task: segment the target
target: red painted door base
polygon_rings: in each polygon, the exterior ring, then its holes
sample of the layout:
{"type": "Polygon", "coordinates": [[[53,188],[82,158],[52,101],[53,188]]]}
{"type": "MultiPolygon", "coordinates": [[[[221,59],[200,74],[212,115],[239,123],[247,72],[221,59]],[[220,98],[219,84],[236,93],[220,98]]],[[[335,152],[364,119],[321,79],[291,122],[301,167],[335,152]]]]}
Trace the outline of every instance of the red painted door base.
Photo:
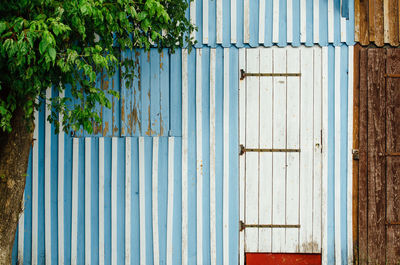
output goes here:
{"type": "Polygon", "coordinates": [[[246,265],[304,265],[321,265],[321,254],[304,254],[294,253],[296,254],[288,253],[246,253],[246,265]]]}

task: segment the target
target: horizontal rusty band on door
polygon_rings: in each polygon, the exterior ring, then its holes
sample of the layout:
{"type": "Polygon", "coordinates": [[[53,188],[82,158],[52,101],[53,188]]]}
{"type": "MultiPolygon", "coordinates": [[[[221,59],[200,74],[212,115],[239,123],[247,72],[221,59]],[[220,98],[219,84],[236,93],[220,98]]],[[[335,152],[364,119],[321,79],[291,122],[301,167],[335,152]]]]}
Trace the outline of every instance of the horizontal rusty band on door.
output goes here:
{"type": "Polygon", "coordinates": [[[239,224],[240,228],[240,231],[242,231],[246,228],[300,228],[300,225],[296,225],[280,224],[246,224],[242,221],[241,220],[239,224]]]}
{"type": "Polygon", "coordinates": [[[245,77],[250,76],[255,76],[272,77],[278,77],[295,76],[301,76],[301,73],[247,73],[242,69],[239,71],[241,72],[240,76],[240,80],[243,80],[245,77]]]}
{"type": "Polygon", "coordinates": [[[300,149],[275,149],[257,148],[246,148],[242,145],[240,145],[240,151],[239,155],[243,155],[246,152],[300,152],[300,149]]]}
{"type": "Polygon", "coordinates": [[[387,153],[378,153],[378,156],[400,156],[400,153],[398,152],[391,152],[387,153]]]}
{"type": "Polygon", "coordinates": [[[384,224],[388,226],[393,225],[400,225],[400,222],[387,222],[384,224]]]}
{"type": "Polygon", "coordinates": [[[400,78],[400,74],[385,74],[384,77],[387,78],[400,78]]]}

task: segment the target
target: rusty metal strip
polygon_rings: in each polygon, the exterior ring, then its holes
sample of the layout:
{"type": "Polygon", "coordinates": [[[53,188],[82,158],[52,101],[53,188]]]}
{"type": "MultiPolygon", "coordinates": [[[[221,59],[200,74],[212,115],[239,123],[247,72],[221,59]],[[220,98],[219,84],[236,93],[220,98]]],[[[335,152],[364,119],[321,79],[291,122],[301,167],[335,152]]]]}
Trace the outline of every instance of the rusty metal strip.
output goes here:
{"type": "Polygon", "coordinates": [[[378,153],[378,156],[382,157],[383,156],[400,156],[400,152],[390,152],[388,153],[378,153]]]}
{"type": "Polygon", "coordinates": [[[256,76],[273,77],[278,77],[295,76],[301,76],[301,73],[247,73],[242,69],[239,71],[241,72],[240,79],[241,80],[248,76],[256,76]]]}
{"type": "Polygon", "coordinates": [[[387,222],[384,224],[389,226],[390,225],[400,225],[400,221],[396,222],[387,222]]]}
{"type": "Polygon", "coordinates": [[[239,222],[240,230],[241,231],[242,231],[246,228],[300,228],[300,226],[299,224],[295,225],[281,224],[246,224],[242,221],[239,222]]]}
{"type": "Polygon", "coordinates": [[[240,155],[242,155],[246,152],[300,152],[300,149],[274,149],[256,148],[246,148],[242,145],[240,145],[240,155]]]}
{"type": "Polygon", "coordinates": [[[400,74],[385,74],[384,77],[389,78],[400,78],[400,74]]]}

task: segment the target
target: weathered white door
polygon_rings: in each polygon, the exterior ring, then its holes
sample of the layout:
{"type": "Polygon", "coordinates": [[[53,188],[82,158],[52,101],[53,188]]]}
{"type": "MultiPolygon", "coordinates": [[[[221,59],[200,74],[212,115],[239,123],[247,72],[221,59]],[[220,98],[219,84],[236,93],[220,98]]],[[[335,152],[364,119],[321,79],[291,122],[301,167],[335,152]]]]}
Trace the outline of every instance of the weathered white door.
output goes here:
{"type": "Polygon", "coordinates": [[[241,220],[241,252],[313,253],[321,253],[322,228],[322,167],[323,155],[322,136],[324,132],[322,127],[323,93],[325,94],[326,60],[320,47],[282,48],[268,48],[246,49],[240,53],[240,67],[241,71],[240,92],[240,142],[242,151],[240,156],[241,202],[240,216],[241,220]]]}

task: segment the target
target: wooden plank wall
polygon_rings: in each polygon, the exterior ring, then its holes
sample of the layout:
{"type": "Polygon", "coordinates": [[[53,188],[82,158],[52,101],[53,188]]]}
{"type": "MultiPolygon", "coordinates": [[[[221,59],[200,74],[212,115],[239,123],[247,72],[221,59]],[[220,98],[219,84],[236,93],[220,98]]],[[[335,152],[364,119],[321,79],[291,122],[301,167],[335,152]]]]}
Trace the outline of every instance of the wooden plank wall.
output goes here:
{"type": "Polygon", "coordinates": [[[355,0],[355,41],[361,43],[362,45],[366,45],[373,43],[380,47],[385,44],[389,44],[392,46],[399,46],[400,25],[399,27],[400,19],[399,21],[400,13],[400,0],[355,0]]]}
{"type": "Polygon", "coordinates": [[[354,148],[359,148],[359,161],[354,163],[354,213],[354,236],[356,264],[397,264],[400,254],[400,225],[399,186],[400,174],[399,169],[399,150],[400,94],[398,89],[400,82],[398,76],[400,68],[400,52],[396,49],[362,48],[356,47],[355,59],[354,124],[354,148]]]}

